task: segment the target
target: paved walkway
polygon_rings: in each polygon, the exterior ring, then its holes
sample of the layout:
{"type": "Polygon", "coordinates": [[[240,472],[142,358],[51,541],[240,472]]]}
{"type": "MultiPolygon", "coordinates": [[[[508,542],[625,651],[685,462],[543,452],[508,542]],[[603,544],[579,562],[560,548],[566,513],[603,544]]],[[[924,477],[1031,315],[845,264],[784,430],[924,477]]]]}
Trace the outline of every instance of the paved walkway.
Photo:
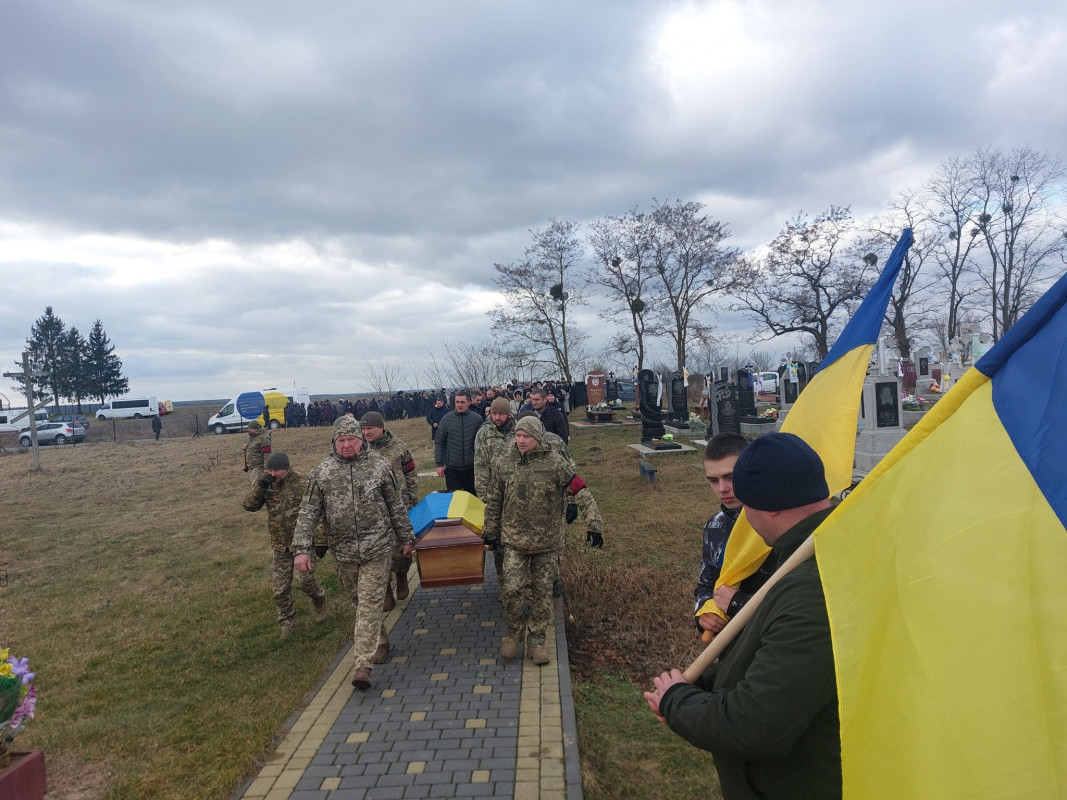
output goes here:
{"type": "Polygon", "coordinates": [[[556,623],[546,634],[551,663],[539,668],[527,658],[504,661],[498,653],[503,621],[492,557],[487,559],[483,586],[419,589],[415,570],[411,596],[386,616],[392,648],[390,662],[373,668],[373,687],[366,692],[354,691],[350,684],[354,671],[349,653],[340,656],[304,711],[295,717],[282,744],[239,796],[247,800],[384,800],[391,798],[490,798],[502,800],[582,800],[576,731],[561,603],[556,602],[556,623]]]}

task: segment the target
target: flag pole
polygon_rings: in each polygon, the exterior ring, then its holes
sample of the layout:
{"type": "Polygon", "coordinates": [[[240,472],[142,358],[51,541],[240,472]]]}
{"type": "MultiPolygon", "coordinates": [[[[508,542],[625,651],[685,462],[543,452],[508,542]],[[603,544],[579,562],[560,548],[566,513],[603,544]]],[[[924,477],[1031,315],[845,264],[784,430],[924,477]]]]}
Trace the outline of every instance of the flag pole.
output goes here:
{"type": "Polygon", "coordinates": [[[683,673],[687,682],[692,683],[717,659],[731,642],[739,635],[771,588],[788,573],[815,554],[813,532],[760,588],[743,607],[714,638],[711,642],[683,673]]]}

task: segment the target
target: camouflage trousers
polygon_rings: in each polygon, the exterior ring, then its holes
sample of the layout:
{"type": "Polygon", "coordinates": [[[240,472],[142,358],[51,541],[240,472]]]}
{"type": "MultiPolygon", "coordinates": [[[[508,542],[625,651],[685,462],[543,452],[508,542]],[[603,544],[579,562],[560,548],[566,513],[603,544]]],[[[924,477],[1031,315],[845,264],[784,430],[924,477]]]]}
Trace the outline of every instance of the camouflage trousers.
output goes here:
{"type": "Polygon", "coordinates": [[[357,562],[336,562],[337,571],[342,587],[356,611],[352,650],[356,668],[365,667],[371,668],[373,655],[379,644],[388,642],[384,621],[385,613],[383,609],[386,589],[389,584],[392,556],[386,555],[381,558],[361,564],[357,562]]]}
{"type": "Polygon", "coordinates": [[[559,554],[554,551],[529,555],[522,554],[511,548],[504,548],[503,571],[500,581],[501,598],[503,602],[507,635],[522,641],[524,628],[528,627],[528,646],[545,645],[547,625],[551,622],[553,612],[552,585],[559,572],[559,554]],[[524,606],[529,603],[529,617],[524,619],[524,606]]]}
{"type": "Polygon", "coordinates": [[[315,559],[312,555],[312,570],[304,574],[294,570],[294,556],[290,551],[276,551],[272,552],[272,561],[270,571],[272,592],[278,611],[278,621],[284,623],[295,617],[295,605],[292,592],[292,585],[295,577],[298,587],[317,604],[325,601],[326,595],[314,576],[315,559]]]}

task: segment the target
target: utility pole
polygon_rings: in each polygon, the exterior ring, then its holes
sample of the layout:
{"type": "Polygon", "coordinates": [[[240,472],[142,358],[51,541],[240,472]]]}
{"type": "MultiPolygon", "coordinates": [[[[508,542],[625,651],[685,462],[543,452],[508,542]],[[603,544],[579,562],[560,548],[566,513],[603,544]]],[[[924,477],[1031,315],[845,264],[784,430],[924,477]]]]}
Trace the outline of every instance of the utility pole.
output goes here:
{"type": "Polygon", "coordinates": [[[27,401],[27,411],[15,417],[10,421],[15,422],[23,416],[29,416],[34,468],[35,473],[40,471],[39,447],[37,437],[35,411],[51,402],[51,398],[47,398],[35,405],[33,401],[33,389],[32,382],[33,378],[47,377],[48,373],[30,371],[29,353],[24,351],[22,355],[22,372],[3,372],[4,377],[20,379],[23,383],[27,401]]]}

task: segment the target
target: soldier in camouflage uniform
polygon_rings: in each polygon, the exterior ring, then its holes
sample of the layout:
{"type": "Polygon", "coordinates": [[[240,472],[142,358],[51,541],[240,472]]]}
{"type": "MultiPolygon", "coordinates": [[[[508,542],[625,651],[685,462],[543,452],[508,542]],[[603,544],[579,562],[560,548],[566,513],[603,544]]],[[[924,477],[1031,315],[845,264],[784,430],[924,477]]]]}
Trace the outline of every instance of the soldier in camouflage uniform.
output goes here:
{"type": "Polygon", "coordinates": [[[248,423],[248,430],[249,440],[242,448],[245,454],[245,471],[251,471],[251,482],[254,486],[263,475],[266,457],[271,454],[271,434],[269,430],[265,430],[259,420],[253,420],[248,423]]]}
{"type": "Polygon", "coordinates": [[[603,523],[595,501],[584,482],[561,455],[552,451],[544,436],[544,425],[533,416],[517,420],[514,437],[515,445],[493,464],[482,535],[491,548],[502,543],[505,549],[501,590],[505,613],[506,632],[500,650],[504,658],[515,658],[524,632],[528,628],[528,654],[537,665],[547,664],[549,660],[545,647],[546,628],[552,616],[552,584],[558,573],[558,555],[564,545],[564,516],[568,497],[574,497],[587,523],[587,540],[596,549],[603,545],[603,523]],[[523,605],[529,601],[529,619],[523,618],[523,605]]]}
{"type": "MultiPolygon", "coordinates": [[[[253,513],[266,505],[268,512],[268,530],[272,544],[271,584],[274,600],[277,606],[282,639],[289,638],[294,627],[295,607],[292,592],[294,573],[294,556],[290,549],[300,505],[308,484],[307,479],[290,468],[290,461],[284,453],[273,452],[267,457],[263,474],[253,485],[243,504],[244,509],[253,513]]],[[[324,622],[327,617],[325,592],[314,577],[314,559],[312,559],[312,569],[306,572],[296,572],[297,586],[311,598],[316,612],[315,623],[324,622]]]]}
{"type": "MultiPolygon", "coordinates": [[[[360,422],[364,438],[374,450],[389,461],[397,478],[404,477],[400,486],[402,499],[406,509],[410,510],[418,503],[419,497],[418,481],[415,462],[406,444],[386,429],[384,420],[378,412],[371,411],[363,415],[360,422]]],[[[395,600],[391,585],[387,587],[384,608],[387,613],[395,606],[396,600],[402,600],[409,597],[408,574],[412,565],[411,556],[403,557],[399,547],[394,550],[392,571],[396,579],[395,600]]]]}
{"type": "Polygon", "coordinates": [[[352,685],[359,690],[370,689],[371,663],[384,663],[388,658],[389,644],[384,624],[383,602],[389,579],[393,548],[398,542],[405,557],[414,549],[415,538],[390,463],[366,445],[359,422],[343,415],[333,425],[333,454],[312,470],[298,516],[292,547],[296,569],[310,571],[314,530],[323,521],[329,546],[334,555],[341,584],[356,610],[352,650],[356,668],[352,685]]]}

